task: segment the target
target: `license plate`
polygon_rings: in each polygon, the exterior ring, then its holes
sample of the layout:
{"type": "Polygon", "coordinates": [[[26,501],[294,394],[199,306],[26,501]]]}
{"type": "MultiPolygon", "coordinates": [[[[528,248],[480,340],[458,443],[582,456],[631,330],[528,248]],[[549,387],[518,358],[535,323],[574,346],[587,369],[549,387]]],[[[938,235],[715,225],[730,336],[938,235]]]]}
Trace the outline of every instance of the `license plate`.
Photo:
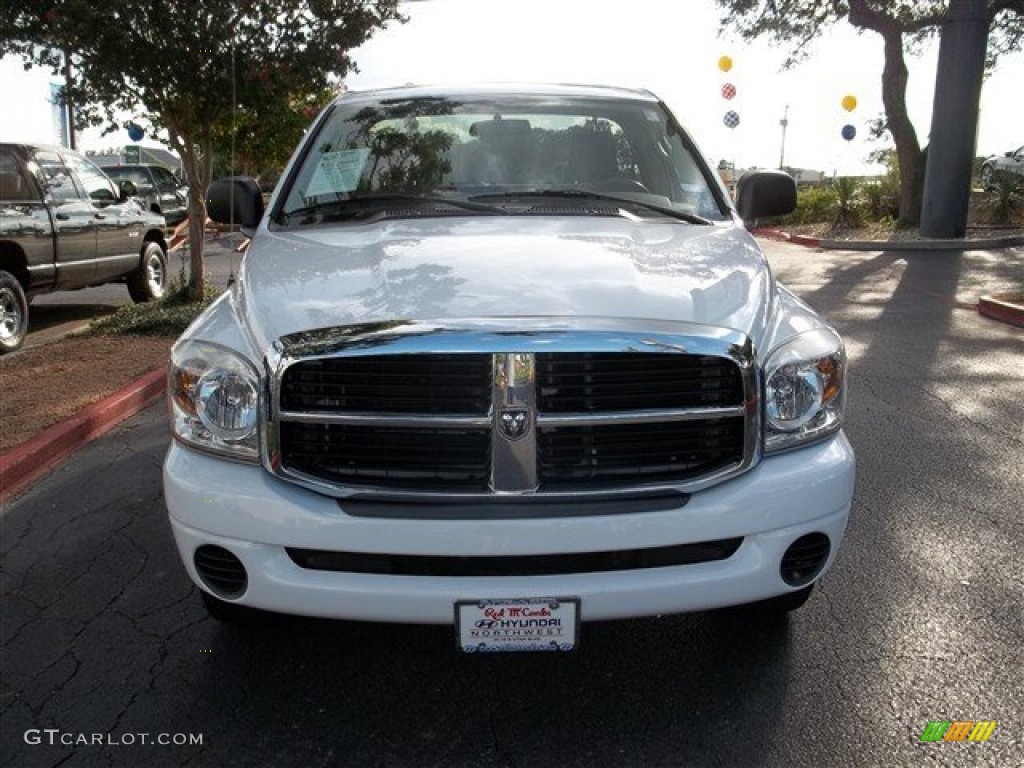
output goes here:
{"type": "Polygon", "coordinates": [[[469,653],[544,651],[570,651],[578,646],[580,618],[580,600],[576,598],[522,598],[518,599],[484,599],[473,601],[460,601],[455,604],[456,641],[460,650],[469,653]]]}

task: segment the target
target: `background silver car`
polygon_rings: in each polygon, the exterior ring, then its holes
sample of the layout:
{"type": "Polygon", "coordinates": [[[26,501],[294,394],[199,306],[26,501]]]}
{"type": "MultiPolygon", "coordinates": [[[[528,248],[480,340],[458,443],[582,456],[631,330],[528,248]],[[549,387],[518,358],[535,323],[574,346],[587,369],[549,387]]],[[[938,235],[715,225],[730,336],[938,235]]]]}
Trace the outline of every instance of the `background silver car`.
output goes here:
{"type": "Polygon", "coordinates": [[[1007,152],[1002,155],[995,155],[985,159],[980,172],[980,179],[982,184],[986,189],[991,187],[995,179],[1002,174],[1012,174],[1024,179],[1024,145],[1015,151],[1007,152]]]}

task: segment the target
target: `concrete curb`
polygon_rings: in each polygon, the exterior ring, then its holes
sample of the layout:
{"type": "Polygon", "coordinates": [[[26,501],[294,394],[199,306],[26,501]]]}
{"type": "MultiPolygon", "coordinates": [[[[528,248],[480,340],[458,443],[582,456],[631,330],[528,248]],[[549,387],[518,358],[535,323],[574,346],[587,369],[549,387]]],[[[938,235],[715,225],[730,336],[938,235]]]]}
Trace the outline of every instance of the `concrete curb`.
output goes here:
{"type": "Polygon", "coordinates": [[[164,392],[166,384],[166,369],[160,366],[99,401],[90,405],[72,417],[51,427],[0,455],[0,502],[4,503],[25,489],[43,474],[89,442],[136,413],[164,392]]]}
{"type": "Polygon", "coordinates": [[[1021,327],[1024,327],[1024,311],[1019,304],[1011,303],[1003,300],[1004,294],[995,294],[990,296],[984,296],[979,299],[978,308],[979,313],[990,318],[1021,327]]]}
{"type": "Polygon", "coordinates": [[[949,251],[984,250],[1024,246],[1024,236],[1018,235],[970,240],[958,239],[946,239],[875,241],[840,240],[810,237],[769,228],[756,228],[750,231],[756,236],[807,246],[833,250],[868,251],[949,251]]]}

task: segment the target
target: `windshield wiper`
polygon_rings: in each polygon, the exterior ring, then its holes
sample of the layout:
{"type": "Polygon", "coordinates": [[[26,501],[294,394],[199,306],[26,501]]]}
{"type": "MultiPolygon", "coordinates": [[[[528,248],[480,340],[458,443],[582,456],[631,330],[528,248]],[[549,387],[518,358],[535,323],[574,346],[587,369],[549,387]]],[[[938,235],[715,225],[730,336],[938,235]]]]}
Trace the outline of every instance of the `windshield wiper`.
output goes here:
{"type": "Polygon", "coordinates": [[[301,224],[314,222],[318,216],[320,221],[327,219],[362,218],[380,214],[393,202],[446,206],[463,210],[494,215],[503,215],[507,212],[499,206],[456,198],[434,195],[422,195],[407,193],[380,193],[337,200],[326,201],[280,213],[276,222],[285,225],[292,223],[301,224]],[[309,217],[299,222],[300,217],[309,217]]]}
{"type": "Polygon", "coordinates": [[[535,189],[474,195],[468,200],[514,199],[524,197],[549,197],[599,200],[634,206],[653,211],[693,224],[704,225],[713,225],[713,221],[697,215],[675,209],[670,207],[626,197],[579,189],[551,188],[553,189],[535,189]]]}

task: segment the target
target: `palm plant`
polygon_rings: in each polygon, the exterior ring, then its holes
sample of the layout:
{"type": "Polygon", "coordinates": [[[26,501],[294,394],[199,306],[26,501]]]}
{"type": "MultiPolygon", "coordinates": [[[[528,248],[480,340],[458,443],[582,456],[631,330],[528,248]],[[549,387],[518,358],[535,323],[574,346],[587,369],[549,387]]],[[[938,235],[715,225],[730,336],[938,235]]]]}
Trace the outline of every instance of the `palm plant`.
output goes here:
{"type": "Polygon", "coordinates": [[[833,188],[836,194],[836,200],[835,217],[832,225],[837,228],[852,228],[860,225],[860,218],[857,207],[858,206],[860,185],[857,180],[849,177],[839,177],[833,180],[833,188]]]}
{"type": "Polygon", "coordinates": [[[1009,174],[996,174],[992,179],[991,185],[987,191],[983,205],[990,221],[995,224],[1009,224],[1024,211],[1024,178],[1009,174]]]}

